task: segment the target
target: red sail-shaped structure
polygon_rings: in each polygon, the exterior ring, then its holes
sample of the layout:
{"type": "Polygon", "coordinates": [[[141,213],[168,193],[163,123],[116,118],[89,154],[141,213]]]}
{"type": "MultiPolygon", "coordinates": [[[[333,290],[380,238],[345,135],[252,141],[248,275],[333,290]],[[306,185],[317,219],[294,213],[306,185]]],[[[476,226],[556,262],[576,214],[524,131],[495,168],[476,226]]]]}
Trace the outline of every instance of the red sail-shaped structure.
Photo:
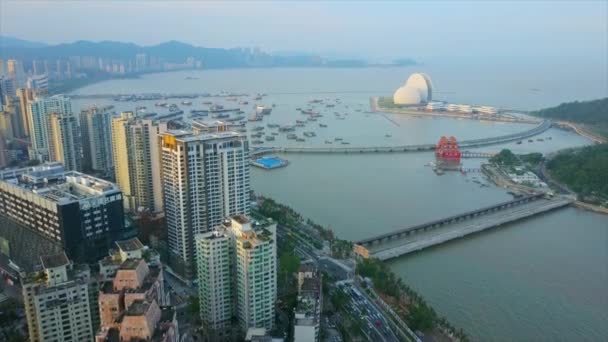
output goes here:
{"type": "Polygon", "coordinates": [[[461,157],[461,153],[459,149],[458,142],[456,138],[452,136],[448,138],[444,136],[442,136],[439,141],[436,145],[435,153],[436,157],[444,159],[455,159],[459,160],[461,157]]]}

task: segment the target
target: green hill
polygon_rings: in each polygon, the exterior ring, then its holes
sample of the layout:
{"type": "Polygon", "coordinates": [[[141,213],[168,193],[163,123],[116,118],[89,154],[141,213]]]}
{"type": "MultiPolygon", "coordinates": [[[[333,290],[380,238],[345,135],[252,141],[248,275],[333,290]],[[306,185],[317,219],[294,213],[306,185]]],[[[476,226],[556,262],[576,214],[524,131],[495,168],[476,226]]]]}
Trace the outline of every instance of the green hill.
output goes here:
{"type": "Polygon", "coordinates": [[[552,176],[560,182],[565,184],[573,190],[577,192],[581,197],[591,202],[602,203],[608,200],[608,144],[601,144],[578,149],[565,151],[560,153],[549,161],[546,166],[552,176]]]}
{"type": "Polygon", "coordinates": [[[608,127],[608,97],[601,99],[581,102],[577,101],[567,103],[563,103],[555,107],[543,109],[532,112],[532,114],[543,117],[564,120],[593,125],[602,125],[608,127]]]}

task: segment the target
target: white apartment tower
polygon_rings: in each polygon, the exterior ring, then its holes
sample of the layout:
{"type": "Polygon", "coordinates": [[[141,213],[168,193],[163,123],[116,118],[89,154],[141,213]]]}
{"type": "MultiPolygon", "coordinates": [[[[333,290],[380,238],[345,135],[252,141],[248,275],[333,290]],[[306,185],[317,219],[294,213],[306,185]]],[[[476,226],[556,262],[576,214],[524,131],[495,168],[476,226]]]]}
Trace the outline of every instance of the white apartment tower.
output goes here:
{"type": "Polygon", "coordinates": [[[166,124],[136,118],[133,112],[124,112],[118,117],[113,119],[111,124],[114,166],[116,181],[125,196],[125,208],[130,211],[137,212],[141,209],[160,213],[163,209],[160,167],[159,135],[166,130],[166,124]]]}
{"type": "Polygon", "coordinates": [[[194,236],[211,230],[222,223],[225,217],[240,214],[248,214],[250,184],[248,158],[248,144],[245,136],[235,132],[226,131],[222,132],[194,134],[188,131],[167,131],[161,137],[161,167],[165,214],[167,224],[169,249],[174,267],[191,279],[194,277],[194,236]]]}
{"type": "Polygon", "coordinates": [[[89,293],[90,270],[85,266],[77,267],[70,263],[65,254],[60,254],[41,257],[43,271],[29,274],[22,279],[22,289],[29,334],[29,341],[34,342],[92,341],[94,336],[93,332],[89,293]]]}
{"type": "Polygon", "coordinates": [[[275,313],[275,304],[277,296],[276,269],[276,224],[270,220],[261,223],[257,222],[254,228],[252,220],[244,215],[235,215],[213,231],[196,235],[196,242],[199,296],[203,325],[210,339],[215,340],[225,337],[231,332],[229,330],[232,316],[237,318],[240,332],[245,332],[250,328],[261,328],[272,329],[275,313]]]}
{"type": "Polygon", "coordinates": [[[91,107],[91,108],[81,111],[80,120],[83,149],[83,170],[92,170],[100,172],[109,173],[113,168],[114,163],[112,152],[112,139],[111,132],[112,113],[109,108],[105,108],[91,107]]]}
{"type": "MultiPolygon", "coordinates": [[[[27,103],[27,113],[29,118],[30,130],[29,134],[32,144],[30,158],[42,161],[51,161],[51,135],[49,122],[51,114],[55,113],[67,119],[68,122],[72,120],[68,119],[73,116],[72,108],[70,99],[62,96],[55,96],[43,98],[37,97],[27,103]]],[[[74,145],[73,137],[66,136],[63,143],[70,145],[74,145]]]]}

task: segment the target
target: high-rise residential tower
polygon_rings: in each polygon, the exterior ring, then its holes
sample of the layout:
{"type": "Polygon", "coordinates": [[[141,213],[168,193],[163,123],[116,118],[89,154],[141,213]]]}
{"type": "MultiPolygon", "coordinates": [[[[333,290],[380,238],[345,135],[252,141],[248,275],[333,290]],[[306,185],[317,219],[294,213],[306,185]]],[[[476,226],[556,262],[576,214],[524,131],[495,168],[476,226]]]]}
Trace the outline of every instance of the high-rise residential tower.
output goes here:
{"type": "Polygon", "coordinates": [[[29,112],[30,106],[30,102],[34,101],[34,90],[32,89],[21,88],[16,90],[16,95],[19,100],[19,106],[21,119],[22,129],[22,138],[30,137],[31,127],[31,118],[29,112]]]}
{"type": "Polygon", "coordinates": [[[83,170],[92,170],[108,174],[113,170],[114,162],[112,152],[112,140],[111,131],[112,113],[108,107],[104,108],[92,107],[85,110],[81,111],[80,120],[83,151],[83,170]]]}
{"type": "Polygon", "coordinates": [[[165,215],[168,232],[168,243],[171,262],[175,269],[191,279],[195,276],[194,257],[194,234],[206,232],[221,224],[226,216],[249,213],[249,198],[250,184],[248,158],[248,143],[245,136],[232,131],[193,134],[189,131],[167,131],[161,137],[161,167],[165,215]]]}
{"type": "Polygon", "coordinates": [[[49,134],[49,150],[50,160],[61,162],[67,170],[81,170],[81,155],[81,144],[80,131],[77,118],[73,114],[68,115],[54,112],[50,114],[48,118],[49,134]]]}
{"type": "MultiPolygon", "coordinates": [[[[32,145],[30,158],[42,161],[47,161],[51,160],[51,136],[49,128],[49,123],[51,114],[55,113],[60,115],[60,118],[66,118],[63,123],[68,124],[75,121],[70,119],[73,115],[71,102],[69,98],[58,95],[56,96],[41,98],[35,97],[33,101],[29,102],[28,111],[30,130],[30,136],[32,145]]],[[[62,141],[62,144],[66,144],[65,150],[69,150],[78,142],[73,140],[75,136],[72,134],[71,130],[68,131],[66,125],[66,134],[65,138],[69,140],[62,141]]],[[[60,131],[56,131],[57,134],[64,134],[60,131]]]]}
{"type": "Polygon", "coordinates": [[[244,333],[250,328],[261,328],[272,329],[274,321],[277,283],[276,272],[276,223],[269,220],[255,224],[246,215],[236,215],[212,231],[196,235],[196,245],[198,276],[198,287],[202,322],[210,340],[222,339],[234,331],[230,331],[232,316],[237,318],[240,332],[244,333]]]}
{"type": "Polygon", "coordinates": [[[23,64],[18,60],[12,59],[7,61],[7,71],[8,77],[12,79],[14,84],[15,89],[25,87],[26,80],[26,76],[24,71],[23,64]]]}
{"type": "Polygon", "coordinates": [[[29,334],[29,341],[34,342],[57,341],[92,341],[94,336],[92,324],[91,301],[89,290],[90,271],[86,265],[76,266],[72,264],[64,253],[40,257],[44,271],[31,273],[22,279],[22,289],[29,334]]]}
{"type": "Polygon", "coordinates": [[[166,123],[156,123],[151,120],[144,120],[136,118],[133,112],[123,112],[120,116],[112,120],[112,136],[114,167],[117,183],[125,195],[125,209],[134,212],[145,210],[155,212],[163,211],[160,169],[159,135],[166,130],[166,123]]]}

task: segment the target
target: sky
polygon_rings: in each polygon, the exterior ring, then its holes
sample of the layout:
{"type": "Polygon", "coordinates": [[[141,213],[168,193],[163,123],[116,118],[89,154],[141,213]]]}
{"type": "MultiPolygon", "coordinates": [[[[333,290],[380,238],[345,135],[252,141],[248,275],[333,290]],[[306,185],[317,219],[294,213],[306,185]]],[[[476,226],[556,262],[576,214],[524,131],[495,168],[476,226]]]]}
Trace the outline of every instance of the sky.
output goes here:
{"type": "Polygon", "coordinates": [[[177,40],[200,46],[215,47],[259,47],[266,51],[303,51],[337,58],[353,57],[381,61],[407,57],[422,61],[439,59],[468,60],[535,59],[540,61],[558,56],[564,61],[571,60],[602,62],[608,59],[608,1],[586,1],[506,2],[496,1],[446,2],[434,1],[416,2],[314,1],[304,2],[250,1],[245,2],[227,1],[49,1],[0,0],[0,34],[30,40],[52,43],[70,42],[77,40],[113,40],[149,45],[171,40],[177,40]]]}

